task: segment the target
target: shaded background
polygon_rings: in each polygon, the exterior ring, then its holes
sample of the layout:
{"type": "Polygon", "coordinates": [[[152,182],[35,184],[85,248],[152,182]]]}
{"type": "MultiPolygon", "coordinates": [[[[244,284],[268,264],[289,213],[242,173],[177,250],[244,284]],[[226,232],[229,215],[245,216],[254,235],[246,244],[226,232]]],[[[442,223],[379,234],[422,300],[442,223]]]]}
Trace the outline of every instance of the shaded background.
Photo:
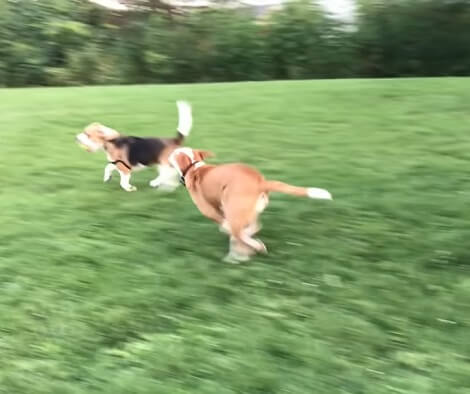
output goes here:
{"type": "Polygon", "coordinates": [[[179,3],[166,3],[155,0],[123,0],[126,10],[112,10],[84,0],[5,0],[0,5],[0,85],[10,86],[149,83],[328,78],[468,75],[470,71],[470,2],[466,0],[403,0],[383,1],[361,0],[355,3],[355,8],[332,7],[338,2],[331,3],[329,8],[310,2],[303,1],[261,7],[234,2],[219,1],[192,7],[179,3]]]}

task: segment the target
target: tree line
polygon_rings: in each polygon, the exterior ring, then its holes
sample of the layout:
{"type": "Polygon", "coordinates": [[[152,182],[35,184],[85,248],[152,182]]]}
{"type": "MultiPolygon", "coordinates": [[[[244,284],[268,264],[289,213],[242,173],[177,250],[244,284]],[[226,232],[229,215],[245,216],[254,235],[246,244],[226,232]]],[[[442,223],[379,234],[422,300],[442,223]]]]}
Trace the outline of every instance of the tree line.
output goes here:
{"type": "Polygon", "coordinates": [[[255,18],[249,10],[209,9],[183,13],[172,12],[168,7],[160,8],[154,4],[165,4],[151,0],[153,7],[139,7],[127,12],[115,12],[101,8],[85,0],[3,0],[0,4],[0,86],[54,86],[61,85],[159,83],[328,78],[470,75],[470,0],[360,0],[354,25],[335,19],[310,1],[295,1],[261,19],[255,18]]]}

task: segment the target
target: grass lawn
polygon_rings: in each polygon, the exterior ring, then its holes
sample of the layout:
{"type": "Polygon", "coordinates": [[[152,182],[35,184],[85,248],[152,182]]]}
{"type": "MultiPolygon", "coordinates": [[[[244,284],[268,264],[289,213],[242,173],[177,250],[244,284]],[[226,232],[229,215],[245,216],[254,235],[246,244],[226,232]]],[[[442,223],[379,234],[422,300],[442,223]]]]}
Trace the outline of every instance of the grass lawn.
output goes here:
{"type": "Polygon", "coordinates": [[[399,80],[300,81],[292,82],[0,90],[0,393],[51,394],[310,393],[314,394],[359,393],[470,394],[470,79],[407,79],[399,80]],[[96,120],[127,134],[173,136],[177,120],[175,101],[183,97],[193,103],[194,127],[187,145],[216,151],[214,162],[243,161],[259,168],[267,178],[329,189],[335,198],[334,202],[316,201],[275,194],[262,218],[264,227],[260,235],[271,253],[238,266],[221,262],[229,244],[225,235],[197,211],[183,187],[170,194],[150,188],[147,182],[156,176],[152,169],[133,175],[136,194],[121,191],[116,175],[110,184],[102,184],[105,155],[86,153],[75,144],[74,137],[86,124],[96,120]]]}

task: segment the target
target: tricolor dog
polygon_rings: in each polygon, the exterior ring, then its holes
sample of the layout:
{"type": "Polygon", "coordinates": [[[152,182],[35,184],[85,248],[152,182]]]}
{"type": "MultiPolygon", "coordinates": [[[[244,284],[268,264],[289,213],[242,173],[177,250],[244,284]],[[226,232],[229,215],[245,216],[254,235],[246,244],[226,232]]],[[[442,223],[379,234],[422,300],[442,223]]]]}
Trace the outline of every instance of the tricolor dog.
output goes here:
{"type": "Polygon", "coordinates": [[[169,158],[169,163],[178,171],[182,183],[185,184],[193,201],[201,213],[218,224],[221,231],[226,232],[230,237],[230,248],[226,261],[246,261],[255,252],[267,253],[266,247],[261,241],[252,237],[261,229],[258,223],[258,217],[269,204],[269,192],[278,192],[315,199],[332,199],[331,194],[325,189],[296,187],[282,182],[266,180],[258,171],[246,165],[237,163],[220,165],[216,166],[205,164],[203,160],[207,157],[213,156],[210,152],[183,147],[173,151],[169,158]]]}
{"type": "Polygon", "coordinates": [[[98,123],[93,123],[87,126],[84,131],[76,136],[77,142],[89,152],[95,152],[103,149],[108,159],[104,172],[104,181],[108,182],[111,178],[113,171],[117,170],[120,175],[120,186],[127,191],[135,191],[136,187],[130,184],[131,171],[145,167],[158,166],[159,175],[150,182],[150,186],[155,187],[163,186],[173,188],[178,187],[177,173],[169,164],[168,160],[169,156],[176,148],[180,147],[185,137],[189,136],[192,126],[192,113],[191,106],[186,102],[178,100],[177,105],[179,117],[177,129],[177,136],[173,138],[147,138],[122,135],[115,130],[98,123]]]}

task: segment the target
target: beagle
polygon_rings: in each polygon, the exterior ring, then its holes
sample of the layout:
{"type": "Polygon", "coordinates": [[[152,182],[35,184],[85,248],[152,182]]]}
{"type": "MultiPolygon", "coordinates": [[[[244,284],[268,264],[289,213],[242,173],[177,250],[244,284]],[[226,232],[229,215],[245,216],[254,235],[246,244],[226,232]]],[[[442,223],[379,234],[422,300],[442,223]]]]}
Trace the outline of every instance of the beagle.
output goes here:
{"type": "Polygon", "coordinates": [[[169,162],[179,173],[181,182],[185,185],[193,201],[201,213],[218,224],[220,230],[228,234],[230,238],[230,248],[225,260],[230,262],[245,261],[256,252],[267,253],[266,247],[260,240],[252,238],[260,229],[258,222],[258,217],[269,204],[269,192],[278,192],[315,199],[324,199],[331,200],[332,196],[327,190],[316,188],[306,188],[293,186],[279,181],[268,181],[256,170],[246,165],[237,163],[220,165],[208,165],[203,162],[205,158],[213,156],[211,152],[184,147],[175,149],[169,157],[169,162]]]}
{"type": "Polygon", "coordinates": [[[180,146],[185,138],[189,135],[192,127],[192,109],[188,102],[178,101],[177,104],[179,119],[177,130],[177,136],[173,138],[150,138],[127,136],[122,135],[115,130],[98,123],[93,123],[87,126],[84,131],[76,136],[77,143],[89,152],[95,152],[99,150],[105,150],[108,161],[104,171],[104,182],[108,182],[111,178],[113,171],[117,170],[120,175],[120,186],[127,191],[136,191],[136,187],[130,184],[131,172],[137,169],[158,165],[159,175],[150,182],[150,186],[155,187],[164,186],[172,189],[178,186],[177,173],[168,163],[168,158],[172,151],[180,146]]]}

